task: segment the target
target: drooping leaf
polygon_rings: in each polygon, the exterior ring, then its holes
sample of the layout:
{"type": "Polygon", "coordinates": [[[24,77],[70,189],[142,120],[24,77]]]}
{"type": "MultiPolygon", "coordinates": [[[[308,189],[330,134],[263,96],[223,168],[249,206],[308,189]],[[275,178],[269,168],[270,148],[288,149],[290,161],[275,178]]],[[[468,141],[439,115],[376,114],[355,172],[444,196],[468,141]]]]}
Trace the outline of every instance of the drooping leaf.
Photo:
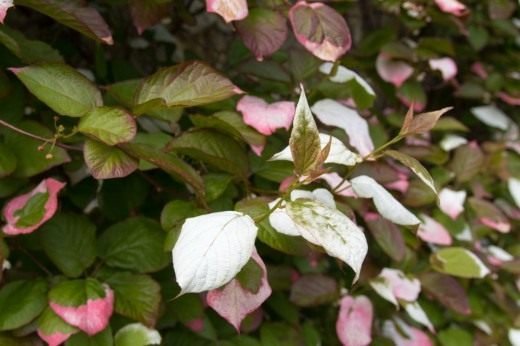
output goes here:
{"type": "Polygon", "coordinates": [[[227,22],[244,19],[248,16],[248,6],[246,0],[206,0],[206,11],[210,13],[217,13],[227,22]]]}
{"type": "Polygon", "coordinates": [[[106,230],[98,239],[98,254],[108,266],[136,271],[141,273],[154,272],[163,268],[167,265],[168,259],[163,250],[163,246],[165,234],[159,224],[153,220],[142,217],[135,217],[123,221],[113,225],[106,230]]]}
{"type": "Polygon", "coordinates": [[[271,288],[267,280],[267,270],[264,263],[255,250],[252,255],[252,259],[259,267],[260,271],[260,279],[259,286],[256,292],[250,290],[242,284],[238,277],[232,280],[223,287],[209,291],[206,297],[207,304],[236,328],[238,332],[242,322],[246,316],[256,310],[271,294],[271,288]]]}
{"type": "Polygon", "coordinates": [[[269,104],[262,99],[258,97],[246,95],[237,103],[236,109],[243,114],[244,123],[254,128],[263,135],[268,136],[272,135],[277,129],[284,128],[288,130],[292,124],[295,113],[295,107],[294,102],[284,101],[276,102],[269,104]]]}
{"type": "Polygon", "coordinates": [[[474,116],[488,126],[502,130],[507,130],[510,125],[512,121],[502,110],[492,104],[487,106],[481,106],[472,108],[471,111],[474,116]]]}
{"type": "Polygon", "coordinates": [[[370,345],[372,338],[371,336],[372,332],[373,315],[374,313],[371,301],[365,296],[358,296],[354,297],[350,296],[344,296],[340,302],[340,307],[336,324],[336,333],[343,346],[365,346],[370,345]]]}
{"type": "Polygon", "coordinates": [[[422,286],[426,292],[430,294],[443,305],[463,315],[469,315],[471,312],[469,301],[464,287],[455,279],[450,276],[434,272],[429,272],[421,275],[420,278],[422,286]]]}
{"type": "Polygon", "coordinates": [[[138,33],[141,34],[148,28],[159,23],[162,19],[168,16],[170,8],[170,0],[131,0],[129,3],[131,16],[132,16],[134,26],[136,27],[138,33]]]}
{"type": "Polygon", "coordinates": [[[14,281],[7,284],[0,289],[0,331],[17,329],[33,321],[45,308],[47,299],[46,295],[48,290],[47,283],[41,279],[31,280],[14,281]]]}
{"type": "Polygon", "coordinates": [[[40,226],[53,217],[58,207],[58,193],[66,184],[52,178],[49,178],[44,180],[36,187],[31,191],[25,194],[15,197],[6,204],[3,210],[3,215],[7,223],[2,229],[5,234],[11,235],[26,234],[31,233],[40,227],[40,226]]]}
{"type": "Polygon", "coordinates": [[[180,153],[186,154],[209,164],[216,168],[240,177],[245,177],[248,173],[248,162],[246,154],[243,148],[237,142],[225,135],[205,129],[202,129],[183,133],[181,136],[175,138],[168,146],[168,148],[180,153]]]}
{"type": "Polygon", "coordinates": [[[106,107],[98,107],[89,112],[83,117],[81,119],[78,126],[78,130],[83,133],[94,137],[111,146],[124,142],[129,142],[135,137],[137,130],[137,126],[132,116],[124,110],[120,108],[106,107]]]}
{"type": "Polygon", "coordinates": [[[102,99],[99,90],[83,75],[68,65],[55,63],[46,63],[48,64],[35,65],[19,68],[11,68],[11,70],[22,82],[27,87],[31,93],[56,112],[61,115],[73,117],[81,117],[98,106],[102,106],[102,99]]]}
{"type": "Polygon", "coordinates": [[[218,288],[229,282],[242,268],[251,257],[258,228],[250,217],[242,213],[231,211],[218,212],[187,219],[183,225],[179,238],[172,252],[174,268],[177,282],[181,288],[183,293],[204,291],[218,288]]]}
{"type": "Polygon", "coordinates": [[[419,225],[420,220],[391,195],[387,190],[372,178],[364,175],[351,179],[352,188],[358,197],[373,199],[376,208],[381,215],[392,222],[402,225],[419,225]]]}
{"type": "Polygon", "coordinates": [[[455,174],[457,182],[462,183],[469,181],[481,171],[485,160],[484,155],[476,142],[470,142],[470,143],[460,146],[455,151],[455,153],[449,167],[455,174]]]}
{"type": "Polygon", "coordinates": [[[140,107],[144,107],[147,103],[164,105],[168,107],[186,107],[197,106],[223,100],[237,94],[243,93],[226,78],[210,67],[200,62],[195,61],[161,69],[157,72],[144,80],[136,96],[136,102],[140,107]]]}
{"type": "Polygon", "coordinates": [[[49,0],[16,0],[14,4],[29,7],[46,15],[94,40],[111,45],[113,41],[109,27],[96,9],[92,7],[87,7],[78,2],[71,1],[49,0]]]}
{"type": "Polygon", "coordinates": [[[255,8],[250,11],[248,16],[243,20],[236,23],[236,28],[244,43],[254,55],[258,61],[262,61],[265,56],[270,56],[280,48],[286,40],[288,32],[286,18],[279,13],[275,11],[263,8],[255,8]]]}
{"type": "Polygon", "coordinates": [[[82,215],[67,213],[69,214],[61,213],[45,224],[41,231],[41,241],[45,252],[54,264],[66,275],[74,278],[79,276],[94,263],[96,255],[95,239],[96,231],[95,225],[90,222],[89,219],[82,215]]]}
{"type": "Polygon", "coordinates": [[[399,262],[403,260],[406,254],[406,247],[401,230],[394,224],[375,213],[371,213],[365,216],[365,221],[372,235],[378,244],[383,250],[386,253],[394,260],[399,262]]]}
{"type": "Polygon", "coordinates": [[[491,272],[474,253],[462,247],[450,247],[441,249],[432,254],[430,258],[430,261],[432,268],[440,272],[459,277],[468,278],[482,278],[491,272]]]}
{"type": "Polygon", "coordinates": [[[307,101],[305,92],[302,88],[293,121],[293,127],[289,141],[289,145],[295,167],[296,174],[304,175],[315,168],[315,165],[321,150],[320,141],[318,130],[307,101]]]}
{"type": "Polygon", "coordinates": [[[106,328],[113,311],[114,299],[114,293],[106,284],[102,284],[93,278],[68,281],[63,281],[54,286],[49,293],[49,304],[52,310],[62,319],[69,324],[76,327],[91,336],[100,332],[106,328]]]}
{"type": "Polygon", "coordinates": [[[353,147],[357,149],[360,155],[365,156],[372,152],[374,149],[374,145],[369,133],[369,129],[367,121],[363,118],[354,110],[339,103],[339,102],[329,99],[325,99],[317,102],[312,106],[312,110],[319,120],[325,125],[330,126],[339,127],[345,131],[349,138],[349,142],[353,147]]]}
{"type": "Polygon", "coordinates": [[[246,142],[257,155],[260,155],[264,148],[266,141],[265,137],[258,133],[250,127],[246,125],[245,121],[237,113],[228,111],[221,111],[210,116],[194,115],[190,117],[195,126],[202,128],[213,128],[219,131],[232,136],[234,138],[246,142]]]}
{"type": "MultiPolygon", "coordinates": [[[[37,149],[43,144],[39,141],[13,131],[9,131],[5,133],[5,143],[17,158],[17,164],[12,176],[20,178],[25,178],[33,176],[43,172],[51,168],[70,161],[70,157],[64,149],[56,147],[49,152],[53,155],[50,159],[46,158],[46,153],[37,149]]],[[[48,138],[52,137],[51,131],[38,123],[31,121],[25,121],[17,124],[17,127],[32,134],[48,138]]]]}
{"type": "Polygon", "coordinates": [[[196,170],[185,162],[174,155],[158,150],[151,146],[145,144],[135,143],[124,143],[119,146],[127,153],[133,157],[143,160],[155,165],[169,174],[193,187],[199,195],[203,195],[204,191],[204,184],[202,178],[196,170]]]}
{"type": "Polygon", "coordinates": [[[91,140],[86,140],[84,147],[84,159],[93,177],[97,179],[104,179],[119,178],[127,176],[133,172],[138,168],[138,161],[120,149],[116,147],[112,147],[97,141],[91,140]]]}
{"type": "Polygon", "coordinates": [[[322,246],[329,255],[338,258],[351,267],[355,274],[354,282],[359,276],[360,271],[367,252],[367,242],[363,231],[351,220],[341,212],[319,201],[304,198],[295,200],[290,202],[286,205],[287,214],[294,223],[299,233],[308,241],[316,245],[322,246]]]}
{"type": "Polygon", "coordinates": [[[161,336],[157,330],[151,329],[139,323],[135,323],[133,324],[129,324],[120,329],[116,334],[114,339],[115,343],[115,346],[141,346],[156,345],[160,345],[162,340],[161,336]]]}
{"type": "Polygon", "coordinates": [[[312,307],[330,303],[338,298],[338,284],[333,278],[320,274],[309,274],[301,277],[295,281],[291,288],[290,301],[298,306],[305,307],[312,307]]]}
{"type": "Polygon", "coordinates": [[[46,342],[51,346],[57,346],[63,343],[70,338],[70,336],[78,331],[75,327],[71,326],[64,321],[57,315],[54,312],[51,308],[46,308],[38,320],[38,327],[37,332],[39,337],[46,342]]]}
{"type": "Polygon", "coordinates": [[[289,17],[293,31],[299,43],[318,58],[329,61],[335,61],[350,49],[352,41],[350,31],[344,18],[332,8],[320,2],[312,3],[308,3],[304,1],[300,1],[291,7],[289,13],[289,17]]]}
{"type": "Polygon", "coordinates": [[[389,156],[397,160],[411,170],[435,193],[437,193],[434,181],[430,174],[419,161],[412,157],[403,153],[393,150],[386,150],[385,155],[389,156]]]}
{"type": "Polygon", "coordinates": [[[23,62],[27,64],[46,63],[58,63],[63,62],[63,58],[60,53],[42,41],[31,40],[27,38],[20,32],[5,26],[0,26],[0,42],[23,62]]]}

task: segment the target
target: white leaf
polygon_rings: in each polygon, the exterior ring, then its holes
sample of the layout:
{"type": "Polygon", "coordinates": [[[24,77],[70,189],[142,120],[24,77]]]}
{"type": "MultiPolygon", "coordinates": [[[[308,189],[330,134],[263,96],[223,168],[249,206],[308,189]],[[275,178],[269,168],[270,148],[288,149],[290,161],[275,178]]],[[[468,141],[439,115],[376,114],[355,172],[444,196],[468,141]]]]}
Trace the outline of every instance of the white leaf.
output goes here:
{"type": "Polygon", "coordinates": [[[355,271],[355,277],[354,282],[358,279],[361,266],[367,253],[368,245],[363,231],[351,220],[341,212],[334,208],[329,207],[323,203],[315,200],[300,199],[286,204],[287,213],[298,229],[304,239],[316,245],[322,246],[328,254],[341,260],[350,266],[355,271]]]}
{"type": "Polygon", "coordinates": [[[157,330],[151,329],[147,327],[140,323],[134,323],[125,326],[118,331],[115,336],[115,346],[138,346],[157,345],[161,345],[161,336],[157,330]]]}
{"type": "Polygon", "coordinates": [[[471,111],[475,117],[487,125],[493,127],[503,130],[507,130],[511,123],[511,119],[503,112],[497,107],[492,105],[482,106],[472,108],[471,111]]]}
{"type": "Polygon", "coordinates": [[[520,180],[512,177],[508,179],[508,188],[511,195],[516,205],[520,208],[520,180]]]}
{"type": "Polygon", "coordinates": [[[338,127],[344,130],[349,137],[350,144],[357,149],[359,153],[364,157],[374,150],[374,145],[369,133],[369,129],[367,121],[354,110],[343,105],[338,102],[331,99],[325,99],[317,102],[311,107],[312,111],[323,124],[330,126],[338,127]]]}
{"type": "Polygon", "coordinates": [[[448,135],[447,135],[441,140],[440,145],[443,150],[448,152],[449,151],[453,150],[460,146],[465,144],[468,142],[466,138],[456,135],[450,134],[448,135]]]}
{"type": "Polygon", "coordinates": [[[183,225],[179,238],[172,252],[174,268],[177,282],[181,288],[181,293],[197,293],[217,288],[222,286],[234,278],[251,257],[257,232],[257,227],[251,217],[242,213],[233,211],[223,211],[187,219],[183,225]]]}
{"type": "Polygon", "coordinates": [[[516,329],[512,328],[508,330],[508,337],[510,342],[512,346],[520,346],[520,329],[516,329]]]}
{"type": "Polygon", "coordinates": [[[335,194],[348,197],[356,197],[352,190],[351,185],[349,181],[343,178],[335,172],[327,173],[323,174],[318,178],[325,180],[329,187],[333,190],[335,194]]]}
{"type": "MultiPolygon", "coordinates": [[[[347,166],[352,166],[362,161],[359,155],[351,151],[337,138],[333,136],[326,134],[319,134],[320,144],[321,150],[331,141],[330,151],[324,163],[334,163],[347,166]]],[[[270,160],[294,161],[290,147],[286,147],[285,149],[278,153],[273,156],[270,160]]]]}
{"type": "Polygon", "coordinates": [[[456,219],[464,209],[464,204],[467,194],[465,190],[458,191],[452,190],[448,188],[443,188],[439,193],[439,206],[442,211],[453,219],[456,219]]]}
{"type": "Polygon", "coordinates": [[[434,328],[431,322],[426,314],[418,302],[415,302],[411,303],[407,303],[404,305],[405,309],[409,316],[415,320],[417,322],[425,326],[432,332],[434,332],[434,328]]]}
{"type": "MultiPolygon", "coordinates": [[[[269,217],[269,221],[272,227],[280,233],[292,236],[299,236],[301,235],[293,220],[290,218],[285,209],[285,202],[280,207],[274,210],[269,217]]],[[[336,207],[333,195],[327,190],[322,188],[318,188],[313,191],[300,190],[296,189],[291,192],[291,200],[296,200],[302,198],[317,200],[332,208],[336,207]]],[[[278,203],[280,199],[277,199],[269,203],[269,208],[273,208],[278,203]]]]}
{"type": "MultiPolygon", "coordinates": [[[[332,82],[339,83],[345,83],[353,79],[369,94],[375,96],[375,93],[372,87],[357,73],[341,65],[339,65],[336,72],[337,73],[333,76],[328,77],[332,82]]],[[[320,66],[319,70],[324,74],[329,75],[331,72],[333,67],[333,63],[329,62],[325,62],[320,66]]]]}
{"type": "Polygon", "coordinates": [[[420,224],[420,220],[399,202],[382,186],[372,178],[364,175],[363,176],[359,176],[351,180],[352,187],[354,191],[359,197],[366,198],[372,198],[376,208],[381,215],[387,219],[397,224],[404,225],[415,225],[420,224]]]}

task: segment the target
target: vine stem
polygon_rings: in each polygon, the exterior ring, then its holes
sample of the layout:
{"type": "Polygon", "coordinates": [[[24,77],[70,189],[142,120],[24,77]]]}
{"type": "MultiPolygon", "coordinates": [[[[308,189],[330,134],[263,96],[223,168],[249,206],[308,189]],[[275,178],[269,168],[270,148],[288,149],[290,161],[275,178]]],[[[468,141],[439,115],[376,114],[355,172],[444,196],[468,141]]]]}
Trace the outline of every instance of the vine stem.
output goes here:
{"type": "MultiPolygon", "coordinates": [[[[18,133],[37,140],[41,141],[45,143],[51,143],[55,140],[39,136],[21,129],[5,121],[0,119],[0,125],[10,129],[18,133]]],[[[55,145],[64,149],[78,151],[83,151],[83,149],[79,147],[67,145],[57,141],[56,140],[55,145]]]]}

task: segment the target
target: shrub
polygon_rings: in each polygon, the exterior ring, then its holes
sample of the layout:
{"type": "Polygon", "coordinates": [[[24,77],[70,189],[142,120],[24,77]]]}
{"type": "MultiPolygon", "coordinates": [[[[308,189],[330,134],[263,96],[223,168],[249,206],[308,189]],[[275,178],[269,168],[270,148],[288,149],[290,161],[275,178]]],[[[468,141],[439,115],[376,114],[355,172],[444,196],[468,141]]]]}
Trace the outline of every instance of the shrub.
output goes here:
{"type": "Polygon", "coordinates": [[[4,223],[0,237],[0,345],[151,345],[442,345],[520,345],[520,253],[518,229],[520,217],[520,144],[518,124],[520,99],[519,4],[512,0],[489,1],[453,0],[294,2],[275,0],[186,0],[110,0],[90,2],[45,0],[0,0],[0,104],[0,188],[4,223]]]}

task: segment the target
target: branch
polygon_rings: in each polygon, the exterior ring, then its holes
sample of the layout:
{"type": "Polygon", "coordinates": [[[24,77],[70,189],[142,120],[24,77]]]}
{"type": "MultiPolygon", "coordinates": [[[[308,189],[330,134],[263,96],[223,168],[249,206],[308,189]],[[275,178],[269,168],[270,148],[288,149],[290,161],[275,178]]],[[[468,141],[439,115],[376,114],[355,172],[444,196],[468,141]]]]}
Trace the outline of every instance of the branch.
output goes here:
{"type": "MultiPolygon", "coordinates": [[[[41,141],[45,143],[51,143],[55,140],[54,139],[50,139],[36,135],[32,133],[28,132],[17,127],[0,119],[0,125],[10,129],[18,133],[37,140],[41,141]]],[[[83,151],[83,149],[79,147],[67,145],[57,141],[56,140],[55,145],[64,149],[78,151],[83,151]]]]}

